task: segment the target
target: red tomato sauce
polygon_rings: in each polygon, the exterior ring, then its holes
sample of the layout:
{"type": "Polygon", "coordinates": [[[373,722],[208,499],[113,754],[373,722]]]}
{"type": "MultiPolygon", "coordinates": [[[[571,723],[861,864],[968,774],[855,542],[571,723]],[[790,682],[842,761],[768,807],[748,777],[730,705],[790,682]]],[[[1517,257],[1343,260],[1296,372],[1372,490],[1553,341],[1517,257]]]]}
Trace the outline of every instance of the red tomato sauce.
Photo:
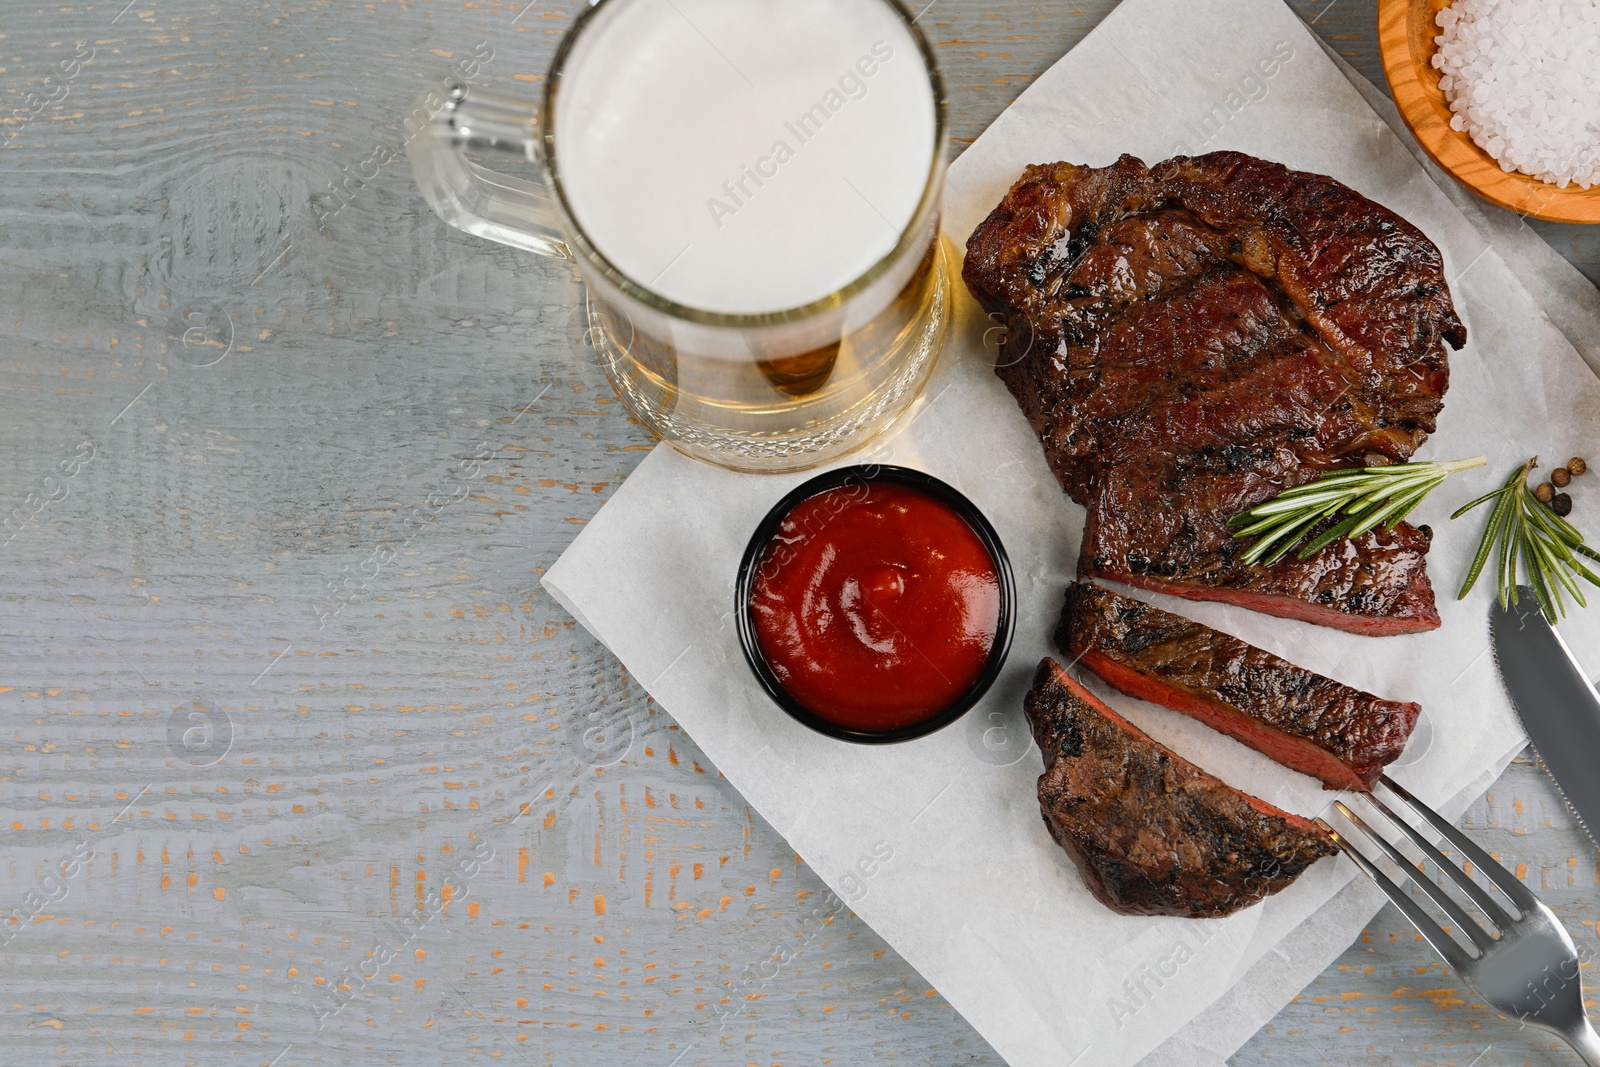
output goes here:
{"type": "Polygon", "coordinates": [[[968,523],[946,504],[914,488],[881,482],[869,482],[825,491],[794,506],[763,551],[752,590],[752,613],[760,653],[787,693],[820,717],[849,728],[875,732],[907,727],[935,715],[959,698],[981,674],[1000,626],[1001,592],[995,561],[968,523]]]}

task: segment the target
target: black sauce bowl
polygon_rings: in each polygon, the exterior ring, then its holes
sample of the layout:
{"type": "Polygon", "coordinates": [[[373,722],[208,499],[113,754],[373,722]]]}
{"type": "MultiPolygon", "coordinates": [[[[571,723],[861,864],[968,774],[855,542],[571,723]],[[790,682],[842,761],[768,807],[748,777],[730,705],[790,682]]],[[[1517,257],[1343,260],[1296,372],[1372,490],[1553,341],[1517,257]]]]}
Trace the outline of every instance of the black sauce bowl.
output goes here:
{"type": "Polygon", "coordinates": [[[783,497],[757,526],[740,561],[735,590],[736,627],[744,657],[764,690],[781,709],[805,726],[836,739],[863,744],[899,743],[928,735],[957,721],[980,699],[998,677],[1009,652],[1015,627],[1016,597],[1012,566],[998,535],[981,510],[952,486],[923,472],[901,466],[859,465],[833,469],[805,482],[783,497]],[[985,664],[970,686],[948,705],[924,719],[896,728],[876,731],[855,729],[824,718],[793,697],[773,672],[761,650],[757,636],[752,602],[756,575],[763,553],[784,519],[800,502],[830,490],[869,483],[888,483],[908,487],[944,504],[961,517],[982,543],[994,564],[1000,592],[999,617],[995,637],[985,664]]]}

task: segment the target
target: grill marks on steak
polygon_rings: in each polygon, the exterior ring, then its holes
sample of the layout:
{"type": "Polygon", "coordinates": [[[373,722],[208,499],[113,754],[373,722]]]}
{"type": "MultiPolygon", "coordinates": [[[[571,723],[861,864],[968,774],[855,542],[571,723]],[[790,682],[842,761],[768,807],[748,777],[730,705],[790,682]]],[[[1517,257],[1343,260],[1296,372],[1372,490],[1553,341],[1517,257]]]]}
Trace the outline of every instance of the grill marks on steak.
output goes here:
{"type": "Polygon", "coordinates": [[[1291,557],[1270,567],[1237,564],[1245,545],[1228,535],[1226,518],[1283,490],[1374,455],[1404,462],[1434,427],[1448,376],[1444,344],[1463,344],[1465,332],[1452,307],[1437,248],[1407,222],[1336,182],[1235,153],[1215,153],[1147,167],[1128,155],[1105,169],[1058,164],[1030,167],[969,241],[963,278],[987,311],[1004,315],[1008,328],[996,368],[1036,431],[1063,489],[1090,510],[1079,570],[1199,599],[1222,599],[1271,613],[1373,634],[1429,630],[1439,624],[1424,566],[1429,533],[1409,526],[1330,546],[1307,562],[1291,557]]]}
{"type": "Polygon", "coordinates": [[[1126,442],[1126,459],[1103,474],[1090,505],[1080,551],[1079,572],[1192,599],[1224,601],[1265,613],[1377,636],[1433,629],[1440,623],[1425,567],[1431,529],[1402,523],[1393,530],[1378,528],[1355,539],[1339,539],[1305,561],[1292,554],[1273,564],[1245,565],[1238,560],[1248,543],[1233,537],[1226,524],[1229,517],[1285,488],[1309,480],[1323,469],[1307,463],[1307,453],[1293,437],[1269,433],[1241,443],[1201,445],[1190,452],[1126,442]]]}
{"type": "Polygon", "coordinates": [[[1056,639],[1059,648],[1124,693],[1183,712],[1243,742],[1288,767],[1320,779],[1330,788],[1368,791],[1387,765],[1400,756],[1421,712],[1418,704],[1387,701],[1304,669],[1230,635],[1091,584],[1078,583],[1069,588],[1056,639]]]}
{"type": "Polygon", "coordinates": [[[1438,248],[1410,223],[1331,178],[1292,171],[1280,165],[1238,153],[1215,153],[1195,158],[1177,157],[1153,169],[1166,192],[1207,224],[1222,231],[1258,232],[1272,253],[1274,278],[1333,348],[1364,369],[1372,385],[1392,400],[1421,399],[1417,417],[1429,433],[1449,376],[1442,340],[1459,350],[1467,333],[1452,304],[1438,248]]]}
{"type": "MultiPolygon", "coordinates": [[[[1259,280],[1242,272],[1212,269],[1163,294],[1165,299],[1140,302],[1110,321],[1092,343],[1067,349],[1067,358],[1051,367],[1040,387],[1041,417],[1034,426],[1047,444],[1047,454],[1068,492],[1083,504],[1092,498],[1094,483],[1106,466],[1101,459],[1114,445],[1154,419],[1186,427],[1193,421],[1182,412],[1187,406],[1229,396],[1241,380],[1283,361],[1305,354],[1306,337],[1288,321],[1278,300],[1259,280]]],[[[1330,396],[1349,386],[1341,378],[1330,396]]]]}
{"type": "Polygon", "coordinates": [[[1309,822],[1232,788],[1159,745],[1087,692],[1056,661],[1042,660],[1024,706],[1046,765],[1037,785],[1042,815],[1051,835],[1072,858],[1094,895],[1109,907],[1127,914],[1214,917],[1230,914],[1283,889],[1315,861],[1334,852],[1333,844],[1309,822]]]}

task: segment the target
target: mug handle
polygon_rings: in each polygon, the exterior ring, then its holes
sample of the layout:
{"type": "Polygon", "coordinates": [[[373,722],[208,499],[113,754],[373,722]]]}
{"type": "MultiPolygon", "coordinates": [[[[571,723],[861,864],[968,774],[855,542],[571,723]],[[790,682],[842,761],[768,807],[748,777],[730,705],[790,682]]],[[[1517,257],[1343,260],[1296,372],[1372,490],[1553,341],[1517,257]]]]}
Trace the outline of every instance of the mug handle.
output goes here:
{"type": "MultiPolygon", "coordinates": [[[[423,197],[444,222],[467,233],[514,247],[561,259],[573,258],[558,226],[558,216],[548,186],[494,171],[465,158],[464,149],[494,149],[537,162],[537,146],[542,135],[540,111],[522,101],[471,89],[457,81],[449,87],[445,104],[406,145],[414,177],[423,197]]],[[[426,93],[416,106],[426,113],[439,106],[436,92],[429,108],[426,93]]]]}

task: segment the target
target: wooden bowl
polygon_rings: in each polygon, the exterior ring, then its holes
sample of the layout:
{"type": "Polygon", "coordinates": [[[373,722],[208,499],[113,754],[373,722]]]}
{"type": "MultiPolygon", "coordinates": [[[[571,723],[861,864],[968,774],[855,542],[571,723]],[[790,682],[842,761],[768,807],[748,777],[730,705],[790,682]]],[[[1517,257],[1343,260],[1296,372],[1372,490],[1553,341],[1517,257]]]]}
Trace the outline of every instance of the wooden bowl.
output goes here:
{"type": "Polygon", "coordinates": [[[1449,104],[1439,86],[1439,72],[1431,66],[1438,29],[1434,18],[1451,0],[1378,0],[1378,25],[1381,56],[1392,95],[1402,117],[1424,150],[1441,167],[1480,196],[1517,213],[1559,223],[1600,223],[1600,186],[1585,190],[1575,184],[1563,189],[1519,172],[1508,173],[1465,132],[1451,129],[1449,104]]]}

